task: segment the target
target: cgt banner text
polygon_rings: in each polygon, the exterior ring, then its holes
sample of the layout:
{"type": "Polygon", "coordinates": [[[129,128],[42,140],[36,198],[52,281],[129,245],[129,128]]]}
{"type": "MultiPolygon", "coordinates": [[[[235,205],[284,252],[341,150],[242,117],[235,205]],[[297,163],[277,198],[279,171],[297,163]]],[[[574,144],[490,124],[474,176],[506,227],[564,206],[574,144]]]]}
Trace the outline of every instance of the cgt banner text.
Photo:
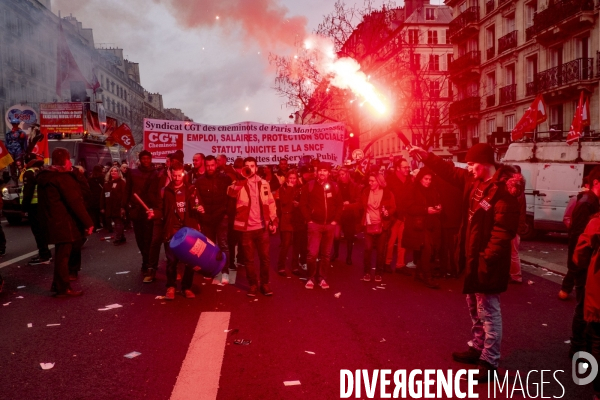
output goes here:
{"type": "Polygon", "coordinates": [[[276,164],[281,159],[286,159],[292,163],[297,163],[306,155],[341,165],[345,133],[345,126],[341,123],[317,124],[319,125],[267,124],[252,122],[242,122],[230,125],[206,125],[193,122],[144,119],[144,148],[152,153],[154,162],[164,162],[167,155],[178,150],[183,150],[185,163],[191,163],[194,154],[214,155],[225,154],[231,163],[235,158],[252,156],[256,158],[259,164],[276,164]]]}

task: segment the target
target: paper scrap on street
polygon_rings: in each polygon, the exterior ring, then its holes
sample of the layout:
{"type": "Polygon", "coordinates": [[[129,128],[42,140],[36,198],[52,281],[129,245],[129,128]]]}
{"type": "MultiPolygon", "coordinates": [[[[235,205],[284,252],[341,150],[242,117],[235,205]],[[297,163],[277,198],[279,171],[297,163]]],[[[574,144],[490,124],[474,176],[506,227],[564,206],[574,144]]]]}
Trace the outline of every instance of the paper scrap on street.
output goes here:
{"type": "Polygon", "coordinates": [[[8,303],[4,303],[3,306],[7,306],[12,302],[6,302],[8,303]]]}
{"type": "Polygon", "coordinates": [[[252,342],[252,340],[238,339],[234,341],[234,344],[239,345],[250,345],[252,342]]]}
{"type": "Polygon", "coordinates": [[[292,381],[284,381],[284,385],[287,386],[292,386],[301,385],[301,382],[299,380],[296,380],[292,381]]]}
{"type": "Polygon", "coordinates": [[[385,289],[385,287],[379,286],[376,287],[379,289],[385,289]]]}
{"type": "Polygon", "coordinates": [[[32,328],[33,326],[33,324],[32,323],[28,323],[27,326],[28,328],[32,328]]]}
{"type": "Polygon", "coordinates": [[[59,326],[62,324],[47,324],[47,327],[59,326]]]}
{"type": "Polygon", "coordinates": [[[127,358],[131,359],[136,357],[140,355],[141,355],[141,353],[136,351],[134,351],[129,353],[123,356],[126,358],[127,358]]]}
{"type": "Polygon", "coordinates": [[[114,274],[127,274],[131,271],[122,271],[121,272],[117,272],[114,274]]]}
{"type": "Polygon", "coordinates": [[[122,308],[123,306],[119,304],[113,304],[105,306],[105,308],[98,309],[98,311],[105,311],[118,308],[122,308]]]}
{"type": "Polygon", "coordinates": [[[384,342],[385,342],[387,341],[383,338],[379,341],[383,343],[384,342]]]}
{"type": "Polygon", "coordinates": [[[15,298],[19,299],[23,299],[25,297],[21,296],[19,296],[15,298]]]}
{"type": "Polygon", "coordinates": [[[27,287],[25,286],[18,286],[17,289],[21,289],[27,287]]]}
{"type": "Polygon", "coordinates": [[[315,355],[315,353],[311,351],[304,351],[308,354],[315,355]]]}
{"type": "Polygon", "coordinates": [[[372,288],[372,290],[376,291],[377,289],[376,288],[372,288]]]}
{"type": "Polygon", "coordinates": [[[543,323],[542,325],[546,327],[549,326],[547,324],[543,323]]]}
{"type": "Polygon", "coordinates": [[[53,368],[55,364],[56,363],[40,363],[41,368],[44,370],[48,370],[53,368]]]}
{"type": "Polygon", "coordinates": [[[161,300],[165,298],[165,296],[156,296],[155,299],[161,300]]]}
{"type": "Polygon", "coordinates": [[[335,298],[339,298],[341,296],[341,292],[339,292],[335,294],[334,295],[335,298]]]}
{"type": "Polygon", "coordinates": [[[569,344],[572,342],[569,340],[567,340],[563,343],[569,344]]]}
{"type": "Polygon", "coordinates": [[[530,280],[528,282],[529,286],[530,285],[534,284],[534,282],[530,280]]]}

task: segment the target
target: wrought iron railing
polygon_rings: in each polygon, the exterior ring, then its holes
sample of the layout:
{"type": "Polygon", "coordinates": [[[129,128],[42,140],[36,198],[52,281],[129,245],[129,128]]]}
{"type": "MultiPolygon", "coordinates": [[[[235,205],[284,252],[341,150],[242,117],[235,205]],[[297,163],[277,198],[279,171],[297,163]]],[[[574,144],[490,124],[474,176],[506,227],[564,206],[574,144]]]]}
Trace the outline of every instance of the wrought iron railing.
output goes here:
{"type": "Polygon", "coordinates": [[[519,31],[515,30],[511,32],[498,39],[498,54],[500,54],[509,49],[517,46],[517,36],[518,32],[519,31]]]}
{"type": "Polygon", "coordinates": [[[456,73],[466,68],[477,66],[479,66],[481,62],[481,51],[470,51],[461,56],[454,60],[449,64],[449,73],[456,73]]]}
{"type": "Polygon", "coordinates": [[[491,95],[486,96],[486,107],[491,107],[495,106],[495,94],[491,94],[491,95]]]}
{"type": "Polygon", "coordinates": [[[466,114],[472,113],[480,111],[480,97],[467,97],[467,98],[454,102],[450,104],[449,111],[450,119],[455,119],[466,114]]]}
{"type": "Polygon", "coordinates": [[[572,16],[581,11],[590,11],[594,9],[594,4],[593,0],[559,0],[545,9],[539,12],[534,17],[534,25],[527,30],[531,30],[529,34],[534,35],[548,28],[558,24],[559,22],[572,16]]]}
{"type": "Polygon", "coordinates": [[[493,46],[486,50],[486,59],[489,60],[495,56],[495,47],[493,46]]]}
{"type": "Polygon", "coordinates": [[[486,15],[490,13],[494,10],[494,0],[490,0],[485,3],[485,5],[486,15]]]}
{"type": "Polygon", "coordinates": [[[499,0],[498,3],[498,7],[500,7],[506,3],[510,2],[512,0],[499,0]]]}
{"type": "Polygon", "coordinates": [[[535,26],[532,25],[532,26],[526,28],[525,32],[526,36],[526,41],[528,41],[532,39],[535,35],[535,26]]]}
{"type": "Polygon", "coordinates": [[[537,88],[537,86],[535,80],[534,81],[526,83],[526,96],[529,96],[534,95],[538,93],[537,88]]]}
{"type": "Polygon", "coordinates": [[[556,67],[554,67],[536,74],[534,82],[536,93],[542,92],[552,88],[554,88],[580,81],[590,79],[593,77],[593,58],[579,58],[556,67]]]}
{"type": "Polygon", "coordinates": [[[499,105],[503,105],[511,103],[515,101],[516,99],[516,84],[512,84],[503,87],[499,89],[499,105]]]}
{"type": "Polygon", "coordinates": [[[462,29],[471,23],[477,22],[479,19],[479,6],[474,6],[467,9],[459,15],[449,23],[449,28],[448,32],[450,39],[462,30],[462,29]]]}

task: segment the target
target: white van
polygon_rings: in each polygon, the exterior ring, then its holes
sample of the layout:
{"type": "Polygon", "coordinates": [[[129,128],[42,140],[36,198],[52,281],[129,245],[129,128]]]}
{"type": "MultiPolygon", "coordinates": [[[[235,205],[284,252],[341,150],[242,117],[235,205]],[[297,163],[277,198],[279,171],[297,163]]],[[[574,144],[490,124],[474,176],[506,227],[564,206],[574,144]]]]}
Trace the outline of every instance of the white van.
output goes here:
{"type": "Polygon", "coordinates": [[[522,235],[522,239],[531,239],[540,233],[552,231],[565,233],[567,229],[563,222],[564,213],[569,199],[578,193],[582,185],[583,177],[587,175],[592,168],[600,163],[600,142],[582,142],[580,154],[578,143],[568,145],[564,142],[537,142],[535,146],[535,158],[534,156],[534,143],[511,143],[502,162],[511,165],[519,165],[526,180],[527,222],[529,228],[527,233],[522,235]]]}

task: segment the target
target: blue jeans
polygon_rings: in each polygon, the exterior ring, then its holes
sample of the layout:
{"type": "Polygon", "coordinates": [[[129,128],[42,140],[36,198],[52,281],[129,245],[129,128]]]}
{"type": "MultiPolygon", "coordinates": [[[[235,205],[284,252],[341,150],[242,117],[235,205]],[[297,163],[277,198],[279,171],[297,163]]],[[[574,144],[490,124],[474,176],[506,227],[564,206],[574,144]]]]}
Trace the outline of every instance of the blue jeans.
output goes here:
{"type": "Polygon", "coordinates": [[[500,357],[500,351],[502,335],[502,320],[499,294],[485,294],[477,293],[475,294],[467,294],[466,299],[473,325],[472,330],[473,337],[469,344],[477,350],[482,351],[480,359],[486,361],[493,366],[497,368],[500,357]]]}
{"type": "Polygon", "coordinates": [[[260,264],[260,285],[269,284],[269,271],[270,265],[269,248],[270,242],[269,231],[265,227],[257,230],[247,231],[242,232],[242,238],[241,238],[244,256],[246,263],[247,278],[250,286],[258,285],[258,281],[256,271],[254,265],[255,251],[258,251],[258,253],[260,264]]]}
{"type": "Polygon", "coordinates": [[[318,276],[320,280],[325,280],[327,276],[327,272],[330,266],[330,260],[332,248],[336,227],[335,225],[327,224],[308,223],[308,250],[307,259],[308,279],[315,281],[318,276]],[[319,258],[319,266],[317,269],[317,258],[319,258]]]}

